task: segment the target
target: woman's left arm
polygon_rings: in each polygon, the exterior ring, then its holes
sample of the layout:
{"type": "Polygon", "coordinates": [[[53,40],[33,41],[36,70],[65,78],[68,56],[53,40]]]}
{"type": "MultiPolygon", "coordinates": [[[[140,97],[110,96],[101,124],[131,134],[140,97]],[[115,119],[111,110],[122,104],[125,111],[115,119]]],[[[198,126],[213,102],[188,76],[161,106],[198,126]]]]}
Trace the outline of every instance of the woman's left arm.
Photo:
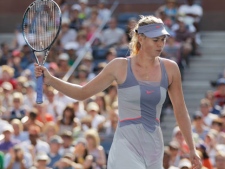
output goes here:
{"type": "Polygon", "coordinates": [[[196,152],[196,150],[194,142],[192,136],[191,122],[186,105],[184,99],[182,87],[181,76],[178,66],[175,62],[169,62],[172,64],[168,64],[171,78],[171,82],[168,89],[169,96],[171,100],[173,107],[174,113],[179,127],[183,135],[185,140],[189,147],[190,151],[190,156],[193,166],[194,169],[197,168],[195,169],[201,168],[201,161],[196,152]]]}
{"type": "Polygon", "coordinates": [[[195,150],[195,148],[192,136],[191,123],[187,108],[185,103],[182,89],[181,78],[180,72],[178,66],[175,64],[171,65],[170,66],[171,73],[172,79],[170,86],[169,84],[168,92],[170,99],[172,103],[175,116],[180,129],[185,139],[185,140],[189,147],[190,151],[193,150],[195,150]]]}

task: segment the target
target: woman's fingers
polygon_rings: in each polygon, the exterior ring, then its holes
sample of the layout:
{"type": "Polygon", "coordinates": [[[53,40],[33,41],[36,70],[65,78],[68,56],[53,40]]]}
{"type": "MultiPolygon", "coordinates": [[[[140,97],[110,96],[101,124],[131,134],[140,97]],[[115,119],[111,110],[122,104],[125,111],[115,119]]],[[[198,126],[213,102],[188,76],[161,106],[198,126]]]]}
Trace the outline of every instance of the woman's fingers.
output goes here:
{"type": "Polygon", "coordinates": [[[44,68],[43,67],[38,65],[38,64],[35,63],[35,76],[38,77],[42,75],[43,73],[44,68]]]}

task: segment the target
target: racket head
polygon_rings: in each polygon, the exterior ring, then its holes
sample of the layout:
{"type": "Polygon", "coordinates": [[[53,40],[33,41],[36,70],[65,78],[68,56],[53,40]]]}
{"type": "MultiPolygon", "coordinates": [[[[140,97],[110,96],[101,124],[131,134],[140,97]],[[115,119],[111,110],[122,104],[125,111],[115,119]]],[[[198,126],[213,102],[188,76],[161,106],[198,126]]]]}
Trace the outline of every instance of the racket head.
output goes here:
{"type": "Polygon", "coordinates": [[[60,8],[57,3],[52,0],[36,0],[28,6],[23,16],[22,26],[22,30],[23,36],[26,42],[30,47],[32,49],[35,51],[39,52],[44,51],[50,48],[51,46],[55,41],[60,31],[61,27],[61,12],[60,8]]]}

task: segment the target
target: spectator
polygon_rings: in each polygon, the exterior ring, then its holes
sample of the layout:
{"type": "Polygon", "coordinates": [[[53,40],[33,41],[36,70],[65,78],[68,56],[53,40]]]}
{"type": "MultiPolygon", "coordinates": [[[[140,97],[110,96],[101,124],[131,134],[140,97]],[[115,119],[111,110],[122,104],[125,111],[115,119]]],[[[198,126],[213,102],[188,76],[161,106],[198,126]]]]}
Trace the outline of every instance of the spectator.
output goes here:
{"type": "Polygon", "coordinates": [[[91,8],[89,7],[88,6],[88,0],[78,0],[79,4],[81,7],[80,13],[79,14],[79,18],[83,20],[87,19],[88,18],[89,18],[91,12],[91,8]]]}
{"type": "Polygon", "coordinates": [[[52,137],[58,134],[59,129],[57,124],[54,122],[53,121],[46,123],[44,126],[43,133],[43,137],[41,138],[42,140],[47,142],[49,143],[51,139],[51,137],[52,137]]]}
{"type": "Polygon", "coordinates": [[[87,146],[87,142],[85,138],[78,138],[75,143],[75,147],[74,154],[75,155],[74,162],[79,164],[83,165],[85,169],[87,169],[91,168],[91,163],[89,159],[88,161],[88,153],[87,146]]]}
{"type": "Polygon", "coordinates": [[[28,134],[27,132],[23,131],[23,125],[21,121],[17,119],[13,119],[11,122],[11,124],[13,128],[14,132],[12,136],[13,139],[18,140],[21,142],[25,141],[29,139],[28,134]]]}
{"type": "Polygon", "coordinates": [[[61,10],[62,14],[62,17],[69,18],[69,5],[66,0],[56,0],[56,2],[59,6],[61,10]]]}
{"type": "Polygon", "coordinates": [[[48,103],[44,102],[41,104],[35,104],[34,106],[37,110],[37,120],[42,123],[44,124],[51,121],[55,121],[54,120],[52,115],[48,113],[46,108],[47,104],[48,103]]]}
{"type": "Polygon", "coordinates": [[[92,27],[90,26],[94,25],[98,28],[102,23],[102,19],[101,21],[99,17],[98,18],[99,14],[98,16],[99,12],[98,14],[98,9],[93,7],[91,11],[91,14],[89,18],[83,21],[82,26],[82,27],[87,28],[92,27]]]}
{"type": "Polygon", "coordinates": [[[108,137],[113,137],[116,130],[119,118],[118,115],[118,110],[116,109],[112,109],[114,110],[109,111],[109,116],[105,123],[103,125],[103,133],[108,137]]]}
{"type": "Polygon", "coordinates": [[[48,153],[50,152],[50,148],[48,143],[41,140],[40,137],[41,131],[39,127],[33,125],[29,127],[29,132],[28,130],[29,136],[29,140],[25,141],[20,144],[20,148],[21,146],[25,152],[30,152],[32,156],[33,160],[39,152],[43,152],[48,153]]]}
{"type": "Polygon", "coordinates": [[[56,121],[58,118],[60,113],[59,110],[63,109],[58,107],[63,107],[55,98],[55,92],[54,88],[50,87],[52,86],[47,86],[46,91],[47,102],[46,105],[47,112],[53,117],[53,121],[56,121]]]}
{"type": "Polygon", "coordinates": [[[209,128],[208,127],[204,125],[203,120],[202,113],[200,111],[196,111],[193,116],[192,130],[193,132],[198,134],[199,137],[203,140],[205,140],[205,138],[208,132],[209,132],[209,128]]]}
{"type": "Polygon", "coordinates": [[[3,83],[3,82],[7,82],[11,83],[11,84],[13,87],[13,89],[16,89],[17,84],[16,79],[12,78],[14,77],[14,69],[7,65],[2,65],[4,66],[1,66],[2,75],[0,79],[0,85],[4,84],[3,83]]]}
{"type": "Polygon", "coordinates": [[[83,19],[81,19],[79,18],[79,14],[81,10],[81,6],[79,4],[75,4],[73,5],[72,5],[71,9],[70,18],[71,22],[70,23],[70,28],[75,29],[77,31],[79,31],[80,30],[82,25],[83,19]]]}
{"type": "Polygon", "coordinates": [[[214,93],[214,97],[215,105],[213,106],[218,105],[223,108],[224,105],[225,107],[225,78],[221,78],[217,80],[217,87],[214,93]]]}
{"type": "Polygon", "coordinates": [[[82,165],[78,164],[73,162],[73,154],[69,153],[65,154],[55,165],[55,169],[75,169],[73,168],[78,169],[83,169],[82,165]]]}
{"type": "Polygon", "coordinates": [[[22,122],[24,127],[24,131],[28,131],[30,126],[36,126],[40,128],[41,129],[43,128],[44,124],[38,120],[37,121],[38,110],[36,108],[32,108],[28,113],[28,115],[24,117],[21,121],[22,122]]]}
{"type": "Polygon", "coordinates": [[[99,129],[99,125],[100,125],[105,122],[105,117],[103,115],[99,115],[99,107],[97,103],[95,102],[91,102],[87,104],[87,108],[86,109],[88,114],[91,116],[92,120],[91,124],[92,128],[97,130],[99,129]]]}
{"type": "Polygon", "coordinates": [[[17,49],[20,50],[26,43],[23,36],[22,32],[21,25],[17,25],[19,26],[16,26],[16,28],[14,32],[14,38],[12,42],[12,47],[13,49],[17,49]]]}
{"type": "Polygon", "coordinates": [[[33,162],[31,154],[29,153],[24,152],[20,146],[18,145],[14,146],[8,153],[6,153],[4,160],[4,168],[7,169],[26,169],[30,168],[33,164],[33,162]]]}
{"type": "Polygon", "coordinates": [[[67,104],[68,106],[68,104],[73,102],[74,100],[69,97],[65,95],[61,92],[57,91],[56,96],[55,94],[55,98],[59,103],[60,101],[60,104],[64,105],[62,110],[59,111],[62,112],[65,108],[67,104]]]}
{"type": "Polygon", "coordinates": [[[181,18],[178,18],[178,22],[177,23],[178,27],[175,31],[175,38],[177,42],[181,43],[181,55],[185,62],[188,67],[189,65],[189,58],[192,51],[193,51],[195,47],[196,49],[195,44],[195,38],[193,34],[193,33],[190,32],[188,28],[185,24],[181,18]]]}
{"type": "Polygon", "coordinates": [[[185,158],[183,159],[181,159],[179,163],[179,167],[178,165],[179,169],[192,169],[192,165],[189,159],[185,158]]]}
{"type": "Polygon", "coordinates": [[[59,78],[63,78],[64,76],[68,71],[70,67],[69,64],[69,55],[66,53],[62,53],[59,55],[58,62],[58,66],[59,68],[57,72],[56,71],[56,76],[59,78]]]}
{"type": "Polygon", "coordinates": [[[216,148],[216,135],[218,133],[212,130],[207,134],[207,135],[204,141],[205,142],[206,150],[206,151],[209,156],[210,161],[213,166],[215,165],[215,156],[217,151],[216,148]]]}
{"type": "Polygon", "coordinates": [[[5,65],[7,65],[11,58],[10,52],[8,44],[4,43],[1,44],[1,48],[0,53],[1,51],[0,56],[0,66],[5,65]]]}
{"type": "Polygon", "coordinates": [[[125,33],[122,29],[117,27],[117,22],[116,18],[111,18],[108,24],[109,24],[109,28],[105,29],[102,33],[101,40],[102,45],[105,47],[111,47],[117,45],[120,41],[122,37],[125,33]],[[113,36],[110,35],[114,34],[113,35],[113,36]]]}
{"type": "Polygon", "coordinates": [[[91,52],[86,52],[86,54],[84,56],[82,62],[81,60],[81,64],[86,66],[88,70],[89,74],[87,79],[88,81],[92,80],[95,76],[94,71],[93,73],[94,65],[94,61],[93,56],[91,52]]]}
{"type": "Polygon", "coordinates": [[[87,115],[87,113],[84,109],[84,106],[82,101],[74,100],[73,101],[73,105],[75,112],[75,116],[80,120],[87,115]]]}
{"type": "Polygon", "coordinates": [[[223,121],[222,120],[220,117],[217,117],[217,118],[213,120],[211,125],[210,129],[213,129],[217,131],[218,133],[219,134],[222,130],[223,121]]]}
{"type": "Polygon", "coordinates": [[[87,141],[87,144],[88,154],[92,156],[92,167],[101,168],[105,167],[106,163],[106,158],[105,154],[104,149],[100,144],[100,138],[98,132],[94,129],[90,129],[85,132],[85,136],[87,141]]]}
{"type": "Polygon", "coordinates": [[[168,147],[164,147],[164,151],[163,162],[163,169],[169,169],[170,165],[170,153],[168,147]]]}
{"type": "Polygon", "coordinates": [[[70,20],[67,18],[62,18],[61,31],[58,38],[59,38],[62,46],[64,47],[66,43],[75,41],[77,34],[77,33],[74,29],[70,29],[69,24],[70,26],[70,20]]]}
{"type": "Polygon", "coordinates": [[[98,3],[98,16],[100,19],[101,20],[104,22],[106,22],[110,19],[111,15],[111,12],[110,11],[106,6],[107,3],[106,0],[99,0],[98,3]]]}
{"type": "Polygon", "coordinates": [[[72,132],[74,127],[76,127],[78,125],[79,121],[76,117],[74,111],[75,113],[74,108],[72,104],[68,104],[63,111],[62,116],[58,119],[57,123],[59,130],[59,134],[61,134],[65,131],[69,131],[72,132]]]}
{"type": "Polygon", "coordinates": [[[199,155],[202,160],[202,164],[204,168],[205,167],[208,169],[213,169],[213,167],[209,158],[208,154],[207,154],[205,145],[200,143],[197,147],[196,147],[198,151],[197,151],[199,155]]]}
{"type": "Polygon", "coordinates": [[[77,57],[76,51],[78,50],[79,44],[76,42],[70,42],[66,43],[64,47],[65,51],[69,56],[69,61],[68,61],[70,66],[72,66],[75,61],[76,61],[77,57]]]}
{"type": "Polygon", "coordinates": [[[4,153],[8,153],[11,148],[15,145],[19,143],[19,140],[16,140],[12,138],[13,130],[13,128],[11,124],[7,124],[9,125],[5,125],[2,130],[4,136],[3,140],[0,141],[0,151],[2,151],[4,153]]]}
{"type": "Polygon", "coordinates": [[[9,120],[10,117],[8,116],[10,116],[9,111],[10,108],[12,108],[13,100],[12,102],[13,98],[12,94],[13,90],[13,87],[11,83],[7,82],[3,82],[1,86],[3,90],[1,104],[3,105],[1,106],[7,109],[5,112],[5,113],[2,114],[2,118],[6,120],[9,120]]]}
{"type": "Polygon", "coordinates": [[[222,151],[218,151],[217,155],[216,153],[215,164],[216,168],[214,169],[225,169],[225,153],[222,151]]]}
{"type": "Polygon", "coordinates": [[[14,93],[13,94],[13,105],[12,109],[10,113],[10,120],[17,119],[21,120],[25,115],[26,113],[25,109],[23,107],[23,95],[21,93],[17,92],[16,92],[14,93]]]}
{"type": "Polygon", "coordinates": [[[126,32],[127,41],[130,42],[131,40],[131,35],[130,34],[134,28],[137,23],[137,19],[133,17],[132,17],[130,18],[129,18],[125,32],[126,32]]]}
{"type": "Polygon", "coordinates": [[[24,102],[23,102],[25,106],[24,105],[25,109],[31,110],[36,101],[36,97],[35,84],[33,81],[27,81],[29,82],[25,82],[24,85],[24,86],[26,90],[24,97],[24,102]]]}
{"type": "Polygon", "coordinates": [[[63,156],[67,153],[73,153],[74,151],[74,147],[72,145],[73,141],[72,132],[67,130],[64,130],[62,134],[61,133],[61,137],[63,141],[61,148],[60,146],[59,154],[63,156]]]}
{"type": "Polygon", "coordinates": [[[218,116],[211,113],[210,112],[211,108],[210,103],[207,99],[201,99],[200,104],[200,112],[202,113],[203,117],[204,124],[209,127],[210,126],[211,126],[213,120],[217,118],[218,116]]]}
{"type": "Polygon", "coordinates": [[[180,156],[179,152],[180,146],[178,142],[174,140],[173,140],[169,142],[169,147],[168,145],[169,149],[170,159],[169,165],[171,166],[178,167],[179,162],[181,157],[180,156]]]}
{"type": "Polygon", "coordinates": [[[46,153],[47,152],[42,152],[38,153],[35,159],[36,163],[37,164],[30,169],[52,169],[46,166],[49,164],[50,160],[50,159],[46,153]]]}
{"type": "Polygon", "coordinates": [[[178,14],[182,16],[183,16],[185,23],[185,24],[190,25],[194,25],[195,27],[195,31],[198,32],[199,32],[200,28],[199,27],[200,21],[203,14],[203,10],[201,6],[195,4],[194,1],[195,0],[186,0],[186,4],[181,5],[178,10],[178,14]]]}
{"type": "Polygon", "coordinates": [[[117,88],[116,83],[112,83],[106,90],[105,100],[106,102],[106,106],[110,109],[114,108],[113,107],[113,103],[116,102],[117,102],[118,98],[117,92],[117,88]]]}
{"type": "Polygon", "coordinates": [[[105,116],[103,117],[108,118],[109,114],[108,113],[108,107],[106,106],[106,102],[104,97],[105,95],[105,93],[103,92],[99,92],[101,93],[96,94],[94,100],[98,105],[99,107],[99,114],[105,116]]]}
{"type": "Polygon", "coordinates": [[[16,81],[17,79],[17,87],[15,91],[14,89],[14,92],[18,92],[24,95],[26,91],[24,84],[28,81],[27,77],[22,76],[18,76],[20,77],[17,77],[16,81]]]}
{"type": "Polygon", "coordinates": [[[89,71],[88,67],[85,65],[81,64],[78,68],[76,78],[75,78],[73,83],[75,83],[83,86],[88,83],[88,77],[90,72],[89,71]]]}
{"type": "Polygon", "coordinates": [[[114,47],[110,47],[112,48],[109,48],[106,54],[106,63],[108,63],[117,57],[117,52],[115,48],[114,47]]]}
{"type": "Polygon", "coordinates": [[[76,53],[78,57],[82,57],[84,56],[86,52],[88,52],[92,53],[92,48],[86,44],[88,42],[87,38],[88,40],[88,36],[86,30],[83,30],[83,29],[79,31],[78,34],[77,39],[76,39],[79,45],[79,47],[76,53]]]}
{"type": "Polygon", "coordinates": [[[23,70],[23,68],[21,66],[21,61],[22,53],[18,50],[14,50],[12,53],[12,66],[14,70],[14,78],[16,78],[20,76],[23,70]]]}
{"type": "Polygon", "coordinates": [[[187,155],[189,151],[189,149],[184,139],[183,135],[180,130],[179,126],[176,126],[173,131],[173,136],[172,140],[174,140],[178,142],[179,144],[179,155],[182,156],[182,157],[187,155]]]}
{"type": "MultiPolygon", "coordinates": [[[[23,70],[27,69],[30,64],[33,64],[34,60],[35,61],[33,52],[31,51],[30,47],[26,44],[22,47],[21,51],[23,55],[22,54],[21,59],[20,66],[21,66],[23,70]]],[[[38,53],[40,52],[34,53],[39,56],[38,53]]]]}
{"type": "Polygon", "coordinates": [[[59,161],[60,160],[62,156],[59,154],[59,150],[61,145],[63,142],[62,138],[60,136],[56,135],[55,135],[51,137],[50,140],[50,153],[48,155],[50,158],[50,164],[49,162],[48,167],[53,168],[54,168],[55,163],[59,161]]]}
{"type": "Polygon", "coordinates": [[[166,4],[163,5],[159,7],[156,11],[156,16],[159,17],[161,12],[165,13],[166,16],[169,17],[172,22],[172,24],[176,22],[178,9],[178,5],[177,0],[166,0],[166,4]]]}

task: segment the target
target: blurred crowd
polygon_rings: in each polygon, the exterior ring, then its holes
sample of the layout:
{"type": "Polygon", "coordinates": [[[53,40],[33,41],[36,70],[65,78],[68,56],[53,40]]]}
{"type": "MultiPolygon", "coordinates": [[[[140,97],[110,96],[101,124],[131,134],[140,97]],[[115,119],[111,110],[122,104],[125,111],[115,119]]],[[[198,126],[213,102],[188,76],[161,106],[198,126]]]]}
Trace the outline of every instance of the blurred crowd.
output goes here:
{"type": "MultiPolygon", "coordinates": [[[[15,30],[14,40],[10,44],[2,43],[0,53],[0,168],[9,169],[45,168],[64,169],[102,169],[106,168],[107,157],[118,122],[117,86],[113,83],[110,87],[88,99],[83,101],[74,100],[57,91],[50,86],[44,85],[44,104],[36,104],[36,79],[34,73],[34,55],[24,40],[19,26],[15,30]]],[[[106,0],[99,0],[97,5],[92,5],[86,0],[78,0],[71,2],[64,0],[55,0],[60,6],[62,13],[62,25],[60,33],[49,53],[45,65],[52,74],[59,78],[63,78],[78,57],[83,57],[77,68],[67,81],[74,83],[84,85],[92,79],[114,58],[129,56],[129,50],[130,32],[136,24],[138,18],[135,14],[125,15],[111,15],[110,7],[106,0]],[[103,23],[107,23],[100,33],[94,34],[103,23]],[[91,46],[85,45],[95,37],[91,46]]],[[[190,57],[200,56],[201,34],[200,23],[203,12],[201,1],[187,0],[184,4],[180,4],[175,0],[166,0],[153,14],[162,19],[170,35],[161,56],[176,61],[182,73],[184,69],[189,69],[190,57]]],[[[221,74],[215,84],[215,91],[207,91],[205,97],[200,102],[200,108],[194,115],[192,122],[194,137],[199,154],[203,161],[204,167],[210,169],[224,169],[225,163],[224,145],[225,141],[225,112],[224,108],[225,100],[225,72],[221,74]]],[[[187,155],[189,150],[179,129],[175,126],[171,142],[165,147],[164,168],[192,168],[187,155]]],[[[41,60],[45,53],[39,52],[35,55],[41,60]]],[[[167,108],[169,101],[163,107],[167,108]]]]}

